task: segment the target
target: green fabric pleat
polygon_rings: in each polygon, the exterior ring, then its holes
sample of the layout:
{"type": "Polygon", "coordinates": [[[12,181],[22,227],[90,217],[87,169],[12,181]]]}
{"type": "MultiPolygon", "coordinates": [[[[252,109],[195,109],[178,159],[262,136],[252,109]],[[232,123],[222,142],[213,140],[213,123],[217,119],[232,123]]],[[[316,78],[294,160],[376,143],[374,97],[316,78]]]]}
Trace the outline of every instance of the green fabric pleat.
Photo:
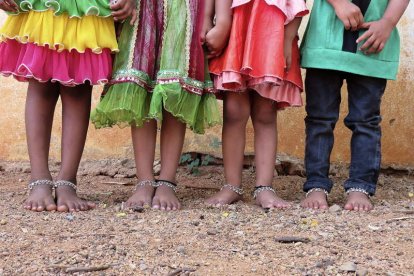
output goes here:
{"type": "Polygon", "coordinates": [[[106,17],[111,16],[111,11],[109,7],[109,0],[15,0],[15,1],[19,8],[19,12],[15,13],[8,13],[13,15],[30,11],[36,11],[40,12],[50,10],[50,9],[55,11],[55,15],[60,15],[64,13],[68,14],[71,17],[81,17],[91,15],[102,17],[106,17]]]}
{"type": "MultiPolygon", "coordinates": [[[[162,111],[164,109],[180,120],[185,123],[196,133],[204,133],[205,128],[221,123],[221,117],[216,99],[213,94],[207,94],[199,95],[188,92],[182,88],[181,83],[161,83],[157,84],[153,92],[149,116],[158,120],[162,120],[162,111]]],[[[187,5],[185,0],[175,0],[173,1],[168,1],[167,14],[168,19],[164,35],[160,64],[160,76],[165,72],[170,72],[174,71],[185,78],[188,70],[189,55],[187,46],[189,42],[187,39],[190,35],[187,29],[188,19],[186,15],[187,5]]]]}
{"type": "Polygon", "coordinates": [[[216,98],[213,94],[205,94],[202,96],[190,93],[182,89],[180,83],[172,83],[170,84],[157,85],[153,93],[151,103],[149,114],[150,117],[162,121],[162,114],[164,109],[176,118],[186,124],[196,133],[203,134],[207,128],[221,123],[221,117],[216,98]]]}
{"type": "Polygon", "coordinates": [[[188,23],[186,0],[168,1],[167,13],[162,48],[160,55],[158,75],[156,80],[152,80],[146,73],[128,67],[129,62],[132,57],[129,55],[133,41],[133,28],[125,23],[120,36],[120,51],[115,58],[113,78],[115,81],[126,82],[112,85],[102,98],[96,109],[92,112],[91,119],[97,128],[110,127],[117,125],[122,127],[127,125],[142,126],[144,122],[150,119],[163,120],[162,115],[164,110],[170,113],[179,120],[185,123],[196,133],[203,134],[207,128],[221,123],[221,113],[215,95],[211,93],[196,94],[190,92],[183,87],[194,85],[203,92],[213,87],[209,77],[207,61],[205,71],[205,81],[197,80],[188,77],[189,65],[189,40],[192,36],[188,23]],[[146,90],[154,87],[152,94],[146,90]],[[141,86],[130,80],[138,80],[141,86]]]}
{"type": "Polygon", "coordinates": [[[133,83],[119,83],[111,86],[98,105],[93,111],[91,115],[91,120],[94,124],[96,128],[101,128],[110,127],[117,125],[120,127],[124,127],[133,125],[139,127],[141,127],[145,122],[149,120],[148,116],[151,99],[151,94],[149,93],[143,88],[133,83]]]}

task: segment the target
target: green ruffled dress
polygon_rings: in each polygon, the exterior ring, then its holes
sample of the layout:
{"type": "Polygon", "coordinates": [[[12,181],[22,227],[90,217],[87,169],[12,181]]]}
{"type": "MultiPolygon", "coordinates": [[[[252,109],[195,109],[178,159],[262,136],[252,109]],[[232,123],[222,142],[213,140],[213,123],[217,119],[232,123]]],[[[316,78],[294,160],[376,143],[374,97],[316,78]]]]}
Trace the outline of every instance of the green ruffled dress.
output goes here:
{"type": "Polygon", "coordinates": [[[75,17],[80,18],[86,16],[92,16],[107,17],[111,16],[111,11],[109,7],[109,0],[86,0],[82,1],[66,0],[14,0],[18,6],[20,10],[16,13],[8,13],[13,15],[26,12],[33,11],[42,12],[50,10],[54,11],[55,16],[59,16],[65,13],[69,15],[70,18],[75,17]]]}
{"type": "Polygon", "coordinates": [[[90,117],[97,128],[120,126],[142,126],[144,122],[153,119],[162,120],[163,109],[167,111],[186,124],[196,133],[204,133],[205,129],[215,125],[221,123],[221,115],[210,78],[200,38],[204,1],[180,0],[139,0],[137,8],[139,20],[133,27],[127,22],[123,24],[119,40],[120,51],[115,58],[113,77],[110,84],[105,88],[100,102],[90,117]]]}

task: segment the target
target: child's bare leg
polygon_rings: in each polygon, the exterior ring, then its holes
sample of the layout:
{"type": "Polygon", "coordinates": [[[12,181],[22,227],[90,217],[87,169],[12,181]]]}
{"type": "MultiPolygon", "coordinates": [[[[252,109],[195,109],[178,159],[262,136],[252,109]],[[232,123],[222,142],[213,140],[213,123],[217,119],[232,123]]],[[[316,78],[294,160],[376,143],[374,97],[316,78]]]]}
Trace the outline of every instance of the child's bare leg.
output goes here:
{"type": "MultiPolygon", "coordinates": [[[[271,187],[274,175],[277,147],[277,111],[275,103],[256,94],[253,95],[252,114],[252,120],[254,128],[255,138],[255,154],[256,176],[256,187],[263,186],[267,186],[271,187]]],[[[278,197],[272,190],[263,190],[259,193],[257,193],[256,204],[264,208],[285,208],[289,206],[287,202],[278,197]]]]}
{"type": "Polygon", "coordinates": [[[157,128],[157,123],[154,119],[150,121],[145,122],[143,126],[139,128],[134,126],[131,128],[135,159],[138,182],[134,193],[128,200],[125,205],[126,208],[150,206],[152,205],[152,199],[154,195],[154,186],[149,185],[148,181],[154,181],[153,166],[155,155],[157,128]],[[141,183],[145,185],[140,185],[141,183]]]}
{"type": "MultiPolygon", "coordinates": [[[[92,87],[88,85],[82,85],[73,88],[61,86],[62,114],[62,139],[61,160],[62,158],[61,168],[57,179],[62,180],[69,181],[76,184],[77,173],[84,147],[89,123],[89,118],[91,102],[91,93],[92,87]]],[[[58,186],[56,189],[57,205],[57,210],[61,212],[85,211],[95,207],[94,203],[83,200],[78,197],[75,190],[71,187],[67,186],[58,186]]]]}
{"type": "MultiPolygon", "coordinates": [[[[244,157],[246,125],[250,116],[251,109],[250,102],[250,97],[249,93],[237,93],[229,92],[225,94],[224,105],[224,116],[223,132],[222,136],[223,144],[222,148],[223,152],[225,179],[227,184],[237,187],[241,187],[242,179],[242,173],[244,157]]],[[[223,188],[222,190],[206,200],[206,203],[213,206],[220,206],[234,203],[240,199],[240,195],[227,188],[223,188]]]]}
{"type": "MultiPolygon", "coordinates": [[[[185,136],[186,129],[186,125],[181,122],[168,112],[164,110],[163,115],[163,119],[161,131],[161,170],[159,179],[175,183],[176,179],[176,174],[181,154],[185,136]]],[[[152,205],[154,209],[159,209],[168,211],[181,209],[180,203],[173,189],[164,185],[160,185],[156,190],[153,200],[152,205]]]]}
{"type": "Polygon", "coordinates": [[[361,192],[349,192],[347,196],[347,201],[344,208],[347,210],[354,211],[369,211],[373,209],[373,205],[371,201],[367,195],[361,192]]]}
{"type": "MultiPolygon", "coordinates": [[[[53,117],[55,106],[59,96],[59,86],[51,83],[40,83],[32,79],[29,84],[27,95],[25,117],[28,149],[31,167],[31,182],[38,180],[52,180],[48,165],[49,150],[53,117]]],[[[42,211],[47,210],[49,211],[56,210],[56,205],[53,198],[52,191],[52,187],[47,185],[40,185],[31,190],[30,194],[24,204],[25,209],[36,211],[42,211]]]]}

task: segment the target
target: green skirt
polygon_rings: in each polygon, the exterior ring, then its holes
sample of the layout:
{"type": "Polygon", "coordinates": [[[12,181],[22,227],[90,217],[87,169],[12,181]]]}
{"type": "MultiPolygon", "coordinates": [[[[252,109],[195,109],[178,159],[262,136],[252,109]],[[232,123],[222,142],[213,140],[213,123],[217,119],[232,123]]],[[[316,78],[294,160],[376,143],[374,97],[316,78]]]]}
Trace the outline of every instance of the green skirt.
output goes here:
{"type": "Polygon", "coordinates": [[[202,22],[198,15],[203,13],[203,1],[179,0],[162,1],[148,0],[140,0],[136,9],[139,15],[139,21],[133,26],[127,23],[123,24],[119,40],[120,51],[115,58],[113,78],[110,84],[105,89],[100,102],[90,117],[97,128],[120,126],[141,126],[147,121],[153,119],[162,121],[162,115],[164,110],[170,113],[179,120],[185,123],[196,133],[204,133],[205,129],[214,125],[221,123],[221,116],[208,70],[208,66],[200,40],[200,30],[202,22]]]}

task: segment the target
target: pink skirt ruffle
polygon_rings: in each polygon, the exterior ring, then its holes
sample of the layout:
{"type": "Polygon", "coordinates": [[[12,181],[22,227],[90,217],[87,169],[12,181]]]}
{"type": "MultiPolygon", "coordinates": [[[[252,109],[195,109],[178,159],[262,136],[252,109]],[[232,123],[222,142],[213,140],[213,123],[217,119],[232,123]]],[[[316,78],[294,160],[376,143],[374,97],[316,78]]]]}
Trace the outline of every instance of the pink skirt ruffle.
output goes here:
{"type": "Polygon", "coordinates": [[[267,76],[258,78],[251,77],[235,72],[223,72],[222,74],[214,77],[214,85],[216,89],[224,91],[242,92],[248,89],[254,90],[263,97],[275,101],[279,110],[287,107],[299,107],[303,105],[302,97],[298,91],[298,84],[294,84],[288,81],[281,80],[280,78],[267,76]]]}
{"type": "Polygon", "coordinates": [[[250,2],[253,1],[265,1],[268,5],[272,5],[277,7],[278,9],[282,11],[285,16],[286,19],[285,24],[287,24],[297,17],[302,17],[309,13],[309,11],[306,6],[306,4],[304,0],[233,0],[232,6],[233,8],[250,2]]]}
{"type": "Polygon", "coordinates": [[[93,85],[107,83],[112,73],[112,61],[110,49],[103,49],[102,53],[98,54],[93,53],[89,48],[83,53],[79,53],[75,51],[70,52],[66,50],[61,52],[54,51],[47,48],[38,46],[32,43],[22,44],[14,40],[8,40],[5,42],[0,43],[0,56],[9,58],[4,58],[0,59],[0,73],[5,76],[13,75],[18,81],[27,81],[30,79],[35,79],[40,82],[58,82],[66,86],[74,86],[86,83],[93,85]]]}

